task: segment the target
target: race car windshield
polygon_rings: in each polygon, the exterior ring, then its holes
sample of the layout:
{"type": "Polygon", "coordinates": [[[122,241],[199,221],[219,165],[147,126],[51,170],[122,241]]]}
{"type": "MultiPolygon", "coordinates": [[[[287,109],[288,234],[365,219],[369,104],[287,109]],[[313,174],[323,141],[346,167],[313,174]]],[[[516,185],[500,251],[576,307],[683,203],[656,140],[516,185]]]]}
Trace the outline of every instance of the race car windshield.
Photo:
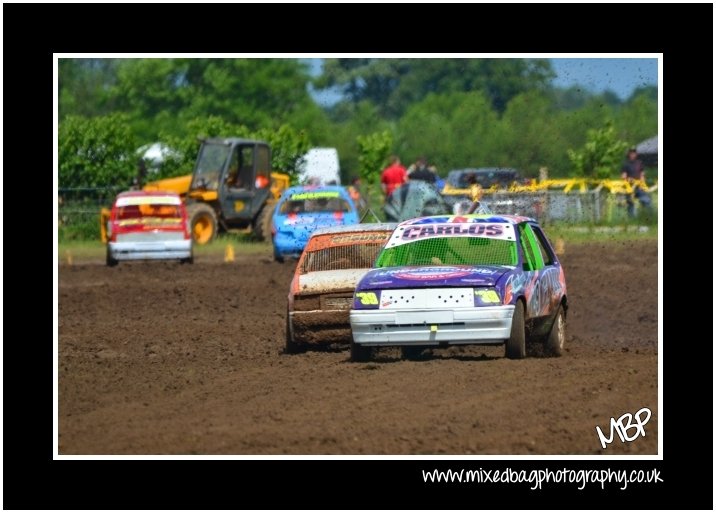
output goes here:
{"type": "Polygon", "coordinates": [[[400,266],[443,265],[494,265],[517,266],[517,249],[516,242],[511,240],[477,237],[433,237],[385,249],[380,254],[376,262],[375,268],[400,266]]]}
{"type": "Polygon", "coordinates": [[[305,256],[301,270],[301,274],[305,274],[310,272],[349,269],[368,269],[372,267],[374,261],[382,246],[380,243],[364,243],[362,244],[330,247],[314,251],[308,251],[305,256]]]}
{"type": "Polygon", "coordinates": [[[151,222],[155,220],[159,222],[164,221],[181,221],[181,213],[178,205],[156,204],[141,204],[139,205],[127,205],[118,208],[117,217],[118,221],[137,220],[141,220],[145,222],[151,222]]]}
{"type": "Polygon", "coordinates": [[[302,198],[296,199],[292,198],[286,201],[280,206],[280,214],[301,213],[314,213],[337,212],[350,212],[350,207],[345,199],[338,197],[319,197],[317,198],[302,198]]]}

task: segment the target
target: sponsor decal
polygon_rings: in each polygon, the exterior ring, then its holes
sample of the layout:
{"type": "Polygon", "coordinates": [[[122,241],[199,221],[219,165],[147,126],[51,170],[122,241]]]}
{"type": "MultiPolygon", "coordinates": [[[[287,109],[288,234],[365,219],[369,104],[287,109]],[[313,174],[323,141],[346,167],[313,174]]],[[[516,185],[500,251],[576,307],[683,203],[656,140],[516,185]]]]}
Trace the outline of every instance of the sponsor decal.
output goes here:
{"type": "Polygon", "coordinates": [[[471,274],[471,270],[451,268],[424,268],[426,269],[404,270],[400,270],[392,274],[396,278],[408,280],[438,280],[458,278],[471,274]]]}
{"type": "Polygon", "coordinates": [[[380,285],[391,284],[393,283],[393,280],[385,280],[381,281],[371,281],[370,284],[372,286],[380,285]]]}
{"type": "Polygon", "coordinates": [[[515,240],[514,230],[511,224],[507,223],[502,224],[494,223],[429,223],[431,224],[414,225],[398,228],[387,247],[393,247],[420,240],[437,237],[477,237],[498,239],[505,240],[515,240]]]}
{"type": "Polygon", "coordinates": [[[181,218],[136,218],[132,219],[121,220],[117,222],[118,226],[122,227],[126,226],[143,225],[149,225],[153,226],[158,225],[169,225],[183,222],[181,218]]]}
{"type": "Polygon", "coordinates": [[[383,242],[388,239],[390,233],[355,233],[353,234],[337,235],[331,238],[331,243],[337,245],[358,242],[383,242]]]}
{"type": "Polygon", "coordinates": [[[306,200],[326,198],[336,198],[340,197],[340,193],[337,191],[317,191],[315,192],[305,192],[292,194],[290,197],[291,200],[306,200]]]}

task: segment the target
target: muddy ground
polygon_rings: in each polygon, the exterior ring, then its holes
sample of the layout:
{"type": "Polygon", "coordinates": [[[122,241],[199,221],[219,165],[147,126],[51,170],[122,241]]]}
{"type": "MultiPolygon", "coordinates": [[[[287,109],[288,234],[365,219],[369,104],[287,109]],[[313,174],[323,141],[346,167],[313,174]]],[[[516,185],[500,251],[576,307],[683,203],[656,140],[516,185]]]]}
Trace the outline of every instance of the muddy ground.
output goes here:
{"type": "Polygon", "coordinates": [[[562,358],[531,358],[515,362],[504,358],[502,348],[472,347],[435,350],[421,361],[401,361],[398,351],[384,350],[370,363],[350,363],[347,350],[313,351],[297,355],[283,355],[286,297],[294,265],[274,263],[267,257],[242,257],[229,264],[216,257],[198,257],[194,266],[166,262],[121,264],[107,269],[101,261],[60,265],[59,282],[59,453],[64,454],[657,454],[657,242],[568,244],[564,257],[569,296],[567,353],[562,358]],[[617,438],[605,451],[601,447],[595,427],[608,431],[609,419],[645,407],[653,412],[644,436],[625,444],[617,438]]]}

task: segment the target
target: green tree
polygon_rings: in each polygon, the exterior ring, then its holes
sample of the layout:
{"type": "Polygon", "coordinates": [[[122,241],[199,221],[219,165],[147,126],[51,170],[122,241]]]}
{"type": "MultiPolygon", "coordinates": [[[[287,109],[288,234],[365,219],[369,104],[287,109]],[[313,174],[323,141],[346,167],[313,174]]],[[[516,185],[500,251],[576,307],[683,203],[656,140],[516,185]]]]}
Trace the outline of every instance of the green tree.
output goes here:
{"type": "Polygon", "coordinates": [[[162,165],[161,173],[156,178],[176,176],[193,172],[193,168],[197,157],[201,139],[212,137],[237,137],[262,140],[270,145],[272,152],[272,169],[289,174],[295,180],[297,169],[298,159],[311,147],[306,132],[296,130],[288,125],[282,125],[276,129],[264,128],[254,131],[243,125],[233,124],[216,115],[203,118],[196,118],[187,123],[185,131],[187,135],[181,137],[169,134],[162,134],[161,141],[179,153],[178,157],[170,158],[162,165]]]}
{"type": "Polygon", "coordinates": [[[115,84],[117,69],[121,59],[77,59],[59,58],[58,63],[58,108],[60,121],[70,115],[89,117],[105,115],[115,110],[108,93],[109,89],[115,84]]]}
{"type": "Polygon", "coordinates": [[[649,90],[632,97],[616,115],[615,124],[618,128],[618,134],[623,140],[638,142],[658,134],[658,104],[656,100],[652,98],[649,90]]]}
{"type": "Polygon", "coordinates": [[[315,104],[306,90],[309,79],[306,65],[296,59],[125,59],[118,65],[116,85],[110,89],[110,95],[117,108],[130,114],[137,125],[137,131],[142,137],[151,138],[160,132],[180,134],[176,128],[197,117],[218,116],[235,125],[242,124],[253,130],[263,127],[278,128],[286,118],[312,109],[316,116],[315,104]]]}
{"type": "Polygon", "coordinates": [[[370,186],[374,186],[379,182],[381,172],[387,161],[393,145],[393,139],[392,134],[388,131],[384,131],[356,137],[356,142],[359,149],[359,171],[362,182],[370,186]]]}
{"type": "Polygon", "coordinates": [[[380,132],[376,132],[366,135],[362,135],[355,138],[359,153],[358,157],[360,178],[365,187],[365,193],[367,203],[374,212],[380,212],[379,206],[382,204],[382,193],[379,185],[381,172],[387,162],[393,146],[393,137],[390,131],[386,131],[380,132]]]}
{"type": "Polygon", "coordinates": [[[374,105],[366,100],[357,104],[346,104],[351,113],[343,122],[333,123],[328,132],[323,138],[314,138],[317,145],[336,148],[339,155],[343,182],[348,183],[350,179],[359,175],[359,157],[360,153],[355,142],[357,137],[375,132],[394,131],[393,124],[382,118],[374,105]]]}
{"type": "Polygon", "coordinates": [[[110,114],[110,115],[91,118],[85,118],[77,116],[68,116],[59,125],[58,157],[59,165],[59,188],[129,186],[137,171],[136,140],[131,130],[128,117],[122,114],[110,114]]]}
{"type": "Polygon", "coordinates": [[[618,138],[613,123],[609,122],[599,129],[591,129],[587,131],[587,142],[580,150],[567,150],[568,157],[572,164],[574,172],[579,176],[598,178],[612,178],[618,170],[628,144],[618,138]]]}
{"type": "Polygon", "coordinates": [[[567,162],[562,161],[566,146],[563,139],[563,134],[555,111],[547,96],[536,92],[529,92],[518,95],[510,101],[500,122],[502,135],[494,144],[494,166],[518,168],[527,176],[537,177],[539,167],[546,166],[551,170],[553,175],[558,175],[560,169],[566,167],[567,162]]]}
{"type": "Polygon", "coordinates": [[[431,94],[421,101],[411,106],[399,122],[397,152],[411,161],[423,155],[444,174],[444,170],[482,165],[491,158],[491,150],[499,137],[497,113],[493,111],[488,98],[481,92],[466,93],[462,92],[439,95],[431,94]]]}
{"type": "Polygon", "coordinates": [[[519,93],[534,89],[545,90],[554,74],[548,60],[540,59],[364,59],[326,59],[322,74],[314,83],[318,89],[338,86],[350,102],[356,103],[365,100],[373,102],[387,118],[398,118],[413,103],[419,101],[431,93],[437,94],[455,92],[484,91],[494,108],[501,113],[508,101],[519,93]]]}

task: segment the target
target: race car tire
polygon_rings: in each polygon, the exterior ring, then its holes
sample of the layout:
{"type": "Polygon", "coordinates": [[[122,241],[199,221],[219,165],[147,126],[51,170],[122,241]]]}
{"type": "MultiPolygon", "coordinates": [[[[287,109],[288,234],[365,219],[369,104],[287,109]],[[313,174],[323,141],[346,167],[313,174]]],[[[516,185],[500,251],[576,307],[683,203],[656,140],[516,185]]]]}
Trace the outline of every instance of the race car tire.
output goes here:
{"type": "Polygon", "coordinates": [[[350,358],[352,362],[366,362],[370,360],[371,356],[371,352],[372,348],[364,346],[360,344],[356,344],[353,340],[351,340],[350,347],[350,358]]]}
{"type": "Polygon", "coordinates": [[[276,247],[274,245],[274,260],[279,263],[284,263],[284,256],[280,253],[278,252],[276,247]]]}
{"type": "Polygon", "coordinates": [[[193,245],[190,252],[190,256],[186,258],[180,259],[180,263],[183,264],[193,264],[194,262],[194,256],[193,245]]]}
{"type": "Polygon", "coordinates": [[[516,302],[513,316],[510,337],[505,344],[505,357],[511,359],[521,359],[525,357],[526,353],[526,338],[525,331],[524,308],[524,304],[521,300],[516,302]]]}
{"type": "Polygon", "coordinates": [[[564,346],[566,339],[566,320],[564,310],[564,308],[560,305],[551,330],[545,342],[544,348],[546,356],[553,356],[557,357],[562,355],[564,350],[564,346]]]}
{"type": "Polygon", "coordinates": [[[106,254],[106,266],[110,267],[114,267],[118,264],[118,260],[112,258],[109,248],[110,247],[107,247],[106,254]]]}
{"type": "Polygon", "coordinates": [[[424,348],[419,346],[401,346],[401,355],[402,359],[409,360],[414,360],[419,359],[423,352],[424,348]]]}
{"type": "Polygon", "coordinates": [[[288,309],[286,315],[285,342],[285,354],[295,354],[300,353],[305,351],[305,347],[301,344],[298,343],[292,338],[291,333],[290,319],[288,309]]]}

